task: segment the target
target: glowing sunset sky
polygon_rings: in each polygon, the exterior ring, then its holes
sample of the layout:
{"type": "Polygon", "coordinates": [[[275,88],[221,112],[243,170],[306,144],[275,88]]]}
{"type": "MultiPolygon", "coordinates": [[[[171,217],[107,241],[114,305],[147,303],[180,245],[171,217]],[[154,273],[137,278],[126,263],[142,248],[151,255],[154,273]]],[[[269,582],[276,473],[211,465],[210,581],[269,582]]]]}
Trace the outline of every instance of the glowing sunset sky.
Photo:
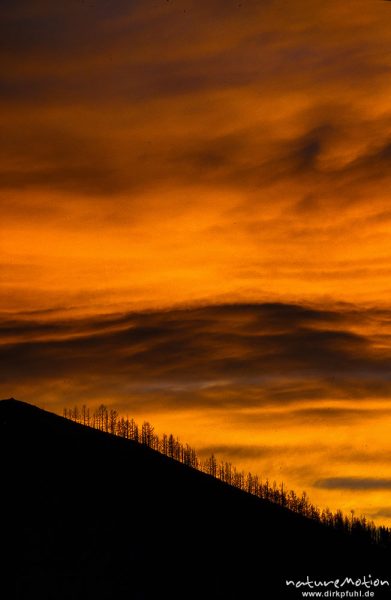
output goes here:
{"type": "Polygon", "coordinates": [[[203,452],[214,450],[222,457],[306,492],[319,506],[364,512],[378,521],[391,523],[391,178],[391,3],[378,0],[85,0],[3,0],[0,30],[2,84],[0,88],[1,153],[0,170],[1,204],[0,397],[13,396],[57,411],[74,403],[107,404],[177,434],[203,452]]]}

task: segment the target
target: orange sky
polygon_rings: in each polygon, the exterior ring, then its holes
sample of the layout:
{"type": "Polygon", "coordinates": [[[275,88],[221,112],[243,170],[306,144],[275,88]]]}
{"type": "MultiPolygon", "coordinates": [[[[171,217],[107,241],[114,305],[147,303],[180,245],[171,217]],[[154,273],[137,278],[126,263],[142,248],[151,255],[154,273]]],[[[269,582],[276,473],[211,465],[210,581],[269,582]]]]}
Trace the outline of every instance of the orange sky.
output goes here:
{"type": "Polygon", "coordinates": [[[217,448],[222,456],[308,493],[321,506],[352,508],[391,523],[391,465],[389,459],[390,332],[391,190],[391,4],[380,0],[251,0],[247,1],[125,0],[87,2],[36,0],[5,1],[2,6],[0,116],[2,135],[0,171],[1,202],[0,258],[1,397],[12,396],[57,410],[74,402],[105,402],[175,433],[199,448],[217,448]]]}

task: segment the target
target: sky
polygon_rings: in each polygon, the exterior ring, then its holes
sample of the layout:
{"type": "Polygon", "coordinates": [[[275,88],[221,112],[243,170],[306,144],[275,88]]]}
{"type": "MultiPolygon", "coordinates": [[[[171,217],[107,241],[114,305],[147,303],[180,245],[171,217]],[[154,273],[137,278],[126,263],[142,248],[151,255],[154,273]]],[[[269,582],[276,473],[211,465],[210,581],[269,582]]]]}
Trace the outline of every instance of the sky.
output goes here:
{"type": "Polygon", "coordinates": [[[381,0],[111,0],[3,0],[0,30],[1,217],[0,226],[0,396],[18,398],[58,412],[76,403],[96,406],[102,402],[140,420],[149,419],[158,431],[173,432],[205,454],[209,452],[308,494],[319,506],[365,514],[379,523],[391,524],[391,409],[389,401],[391,389],[391,199],[391,4],[381,0]]]}

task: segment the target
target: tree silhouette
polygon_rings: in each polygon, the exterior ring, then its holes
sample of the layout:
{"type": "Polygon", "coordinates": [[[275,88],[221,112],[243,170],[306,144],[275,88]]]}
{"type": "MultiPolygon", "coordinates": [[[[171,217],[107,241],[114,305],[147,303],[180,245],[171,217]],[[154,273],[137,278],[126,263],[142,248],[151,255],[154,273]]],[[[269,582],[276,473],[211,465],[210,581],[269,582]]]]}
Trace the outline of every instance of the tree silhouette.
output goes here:
{"type": "Polygon", "coordinates": [[[239,471],[230,462],[222,461],[218,463],[214,454],[205,460],[200,460],[195,450],[187,444],[185,446],[171,434],[163,434],[161,438],[156,434],[153,426],[145,420],[140,430],[133,418],[120,416],[115,409],[108,409],[106,405],[102,404],[91,414],[89,408],[84,404],[80,410],[76,405],[72,408],[64,408],[63,416],[84,426],[90,426],[94,428],[144,445],[190,467],[201,471],[228,484],[255,496],[280,505],[292,511],[323,524],[338,531],[347,533],[355,538],[377,544],[384,547],[391,547],[391,530],[383,526],[378,527],[364,516],[356,517],[355,511],[351,509],[351,516],[344,515],[340,509],[334,513],[327,507],[322,510],[310,502],[305,490],[299,497],[294,490],[287,490],[282,481],[279,485],[274,480],[271,486],[267,477],[264,482],[256,475],[239,471]]]}

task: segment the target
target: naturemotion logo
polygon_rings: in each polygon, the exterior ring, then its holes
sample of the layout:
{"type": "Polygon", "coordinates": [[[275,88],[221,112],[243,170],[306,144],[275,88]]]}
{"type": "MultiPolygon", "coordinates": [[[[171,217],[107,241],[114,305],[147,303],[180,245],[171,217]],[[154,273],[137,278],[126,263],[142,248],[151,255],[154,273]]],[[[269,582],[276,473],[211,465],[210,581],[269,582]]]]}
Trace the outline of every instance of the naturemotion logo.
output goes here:
{"type": "Polygon", "coordinates": [[[373,578],[371,574],[363,577],[356,578],[348,577],[326,580],[316,579],[311,579],[308,575],[306,580],[285,580],[286,586],[302,590],[302,597],[337,598],[373,598],[375,594],[374,590],[379,588],[390,587],[390,581],[379,578],[373,578]],[[307,591],[309,590],[319,590],[317,591],[307,591]]]}

